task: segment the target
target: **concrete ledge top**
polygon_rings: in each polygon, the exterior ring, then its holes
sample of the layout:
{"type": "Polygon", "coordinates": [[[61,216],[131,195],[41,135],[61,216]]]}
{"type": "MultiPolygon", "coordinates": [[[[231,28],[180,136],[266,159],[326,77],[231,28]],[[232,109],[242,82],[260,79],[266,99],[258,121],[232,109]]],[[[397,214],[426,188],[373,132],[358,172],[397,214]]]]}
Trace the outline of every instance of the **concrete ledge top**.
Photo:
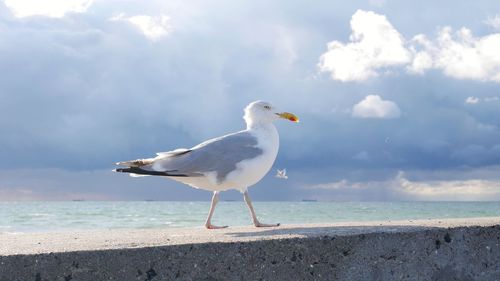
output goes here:
{"type": "Polygon", "coordinates": [[[252,226],[241,226],[215,230],[207,230],[202,227],[190,228],[144,229],[128,229],[47,233],[22,233],[14,234],[0,233],[0,256],[41,254],[46,253],[124,249],[177,245],[208,243],[220,243],[243,242],[278,239],[305,238],[327,236],[343,236],[387,232],[410,232],[436,228],[448,228],[478,226],[489,226],[500,225],[500,217],[485,217],[481,218],[445,219],[386,221],[356,222],[349,222],[322,224],[283,225],[279,227],[267,228],[256,228],[252,226]]]}

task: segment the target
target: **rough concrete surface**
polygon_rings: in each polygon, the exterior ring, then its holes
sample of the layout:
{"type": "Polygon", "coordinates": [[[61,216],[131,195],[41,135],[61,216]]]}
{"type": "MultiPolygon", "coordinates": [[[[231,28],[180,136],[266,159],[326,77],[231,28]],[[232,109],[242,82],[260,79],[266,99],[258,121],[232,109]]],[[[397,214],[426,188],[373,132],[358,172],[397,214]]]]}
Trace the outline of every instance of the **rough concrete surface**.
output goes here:
{"type": "Polygon", "coordinates": [[[64,233],[0,234],[0,280],[12,281],[23,280],[43,281],[48,280],[255,280],[437,280],[500,280],[500,218],[483,218],[481,219],[405,221],[336,224],[322,225],[298,225],[267,229],[258,229],[246,227],[231,228],[220,231],[210,231],[199,228],[191,229],[146,230],[115,230],[96,232],[64,233]]]}

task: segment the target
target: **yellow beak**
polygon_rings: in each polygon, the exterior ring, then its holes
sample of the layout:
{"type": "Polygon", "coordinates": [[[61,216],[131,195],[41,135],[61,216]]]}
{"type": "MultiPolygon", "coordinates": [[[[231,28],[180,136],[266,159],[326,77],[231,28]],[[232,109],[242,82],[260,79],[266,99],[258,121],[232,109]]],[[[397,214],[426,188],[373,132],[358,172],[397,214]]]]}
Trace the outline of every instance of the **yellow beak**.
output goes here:
{"type": "Polygon", "coordinates": [[[280,118],[287,119],[293,122],[299,122],[299,118],[293,114],[292,113],[284,112],[282,113],[276,113],[280,118]]]}

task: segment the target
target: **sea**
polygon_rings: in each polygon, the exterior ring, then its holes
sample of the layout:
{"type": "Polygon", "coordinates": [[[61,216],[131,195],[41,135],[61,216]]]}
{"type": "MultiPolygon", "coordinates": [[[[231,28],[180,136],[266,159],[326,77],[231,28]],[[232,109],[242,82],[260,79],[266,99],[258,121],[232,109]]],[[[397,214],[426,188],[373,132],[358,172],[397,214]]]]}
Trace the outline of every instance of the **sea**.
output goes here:
{"type": "MultiPolygon", "coordinates": [[[[109,201],[87,201],[45,202],[0,202],[0,234],[13,233],[53,232],[91,230],[122,229],[139,229],[193,227],[202,227],[209,208],[210,202],[130,201],[123,202],[109,201]]],[[[260,220],[267,223],[297,224],[312,223],[328,223],[354,221],[373,221],[386,220],[485,217],[500,216],[500,202],[254,202],[254,207],[260,220]]],[[[223,202],[218,203],[213,220],[214,224],[234,226],[249,225],[251,221],[249,213],[243,201],[223,202]]]]}

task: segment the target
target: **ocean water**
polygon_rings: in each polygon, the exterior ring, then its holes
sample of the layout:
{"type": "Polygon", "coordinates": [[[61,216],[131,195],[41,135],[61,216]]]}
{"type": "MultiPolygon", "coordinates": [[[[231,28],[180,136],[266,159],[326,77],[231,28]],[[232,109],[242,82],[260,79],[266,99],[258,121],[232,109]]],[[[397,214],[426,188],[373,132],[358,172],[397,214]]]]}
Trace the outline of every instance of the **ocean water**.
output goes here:
{"type": "MultiPolygon", "coordinates": [[[[202,226],[208,211],[210,202],[170,202],[166,201],[138,202],[102,202],[78,201],[76,202],[0,202],[0,233],[42,232],[132,228],[140,229],[202,226]]],[[[279,222],[283,224],[322,223],[350,221],[362,221],[439,218],[454,218],[500,216],[500,202],[254,202],[254,206],[261,221],[271,223],[279,222]]],[[[249,213],[244,202],[220,202],[215,212],[213,223],[223,225],[247,225],[251,222],[249,213]]]]}

